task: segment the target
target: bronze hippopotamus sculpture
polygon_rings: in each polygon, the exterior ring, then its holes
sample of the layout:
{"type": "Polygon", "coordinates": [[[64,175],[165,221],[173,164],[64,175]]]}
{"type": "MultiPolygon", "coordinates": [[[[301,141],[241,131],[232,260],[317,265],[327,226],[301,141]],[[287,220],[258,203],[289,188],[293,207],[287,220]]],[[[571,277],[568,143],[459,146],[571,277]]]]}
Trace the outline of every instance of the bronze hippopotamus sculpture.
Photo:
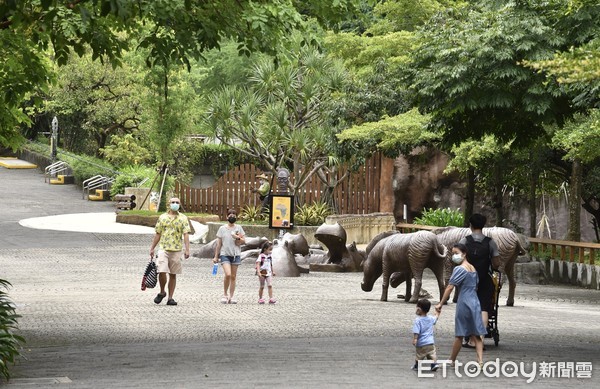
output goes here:
{"type": "Polygon", "coordinates": [[[361,265],[366,256],[365,252],[358,249],[354,242],[346,246],[346,232],[338,222],[334,224],[322,224],[315,233],[315,237],[326,246],[328,251],[325,253],[321,263],[310,263],[310,269],[314,271],[356,272],[361,270],[361,265]]]}
{"type": "Polygon", "coordinates": [[[272,260],[273,271],[277,277],[298,277],[303,273],[308,273],[310,269],[303,268],[297,264],[295,257],[290,248],[290,244],[288,241],[275,239],[273,242],[273,247],[271,256],[272,260]]]}

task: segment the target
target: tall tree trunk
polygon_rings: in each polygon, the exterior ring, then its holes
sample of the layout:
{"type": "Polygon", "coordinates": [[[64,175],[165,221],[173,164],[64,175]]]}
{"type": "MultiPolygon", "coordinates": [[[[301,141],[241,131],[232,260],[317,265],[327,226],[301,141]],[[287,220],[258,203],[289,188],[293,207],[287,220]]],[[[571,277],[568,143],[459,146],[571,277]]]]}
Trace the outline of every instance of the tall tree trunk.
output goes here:
{"type": "Polygon", "coordinates": [[[572,241],[580,241],[581,237],[580,224],[581,202],[582,188],[582,168],[580,159],[575,158],[572,163],[571,178],[569,197],[569,218],[567,235],[566,239],[572,241]]]}
{"type": "Polygon", "coordinates": [[[533,152],[530,152],[530,161],[532,164],[532,168],[530,176],[529,185],[528,207],[529,209],[530,227],[529,237],[536,237],[537,227],[537,189],[539,181],[539,169],[536,162],[534,160],[533,152]]]}
{"type": "Polygon", "coordinates": [[[596,241],[600,243],[600,232],[599,230],[600,226],[598,222],[600,221],[600,209],[597,201],[594,198],[584,199],[582,206],[584,209],[592,215],[592,224],[596,237],[596,241]]]}
{"type": "Polygon", "coordinates": [[[494,175],[494,189],[493,208],[495,209],[496,217],[496,226],[503,226],[504,215],[503,210],[503,178],[502,165],[498,161],[495,165],[493,173],[494,175]]]}
{"type": "Polygon", "coordinates": [[[467,227],[469,226],[469,219],[473,213],[474,209],[475,185],[475,172],[474,168],[470,168],[467,172],[467,184],[465,204],[464,219],[464,226],[467,227]]]}

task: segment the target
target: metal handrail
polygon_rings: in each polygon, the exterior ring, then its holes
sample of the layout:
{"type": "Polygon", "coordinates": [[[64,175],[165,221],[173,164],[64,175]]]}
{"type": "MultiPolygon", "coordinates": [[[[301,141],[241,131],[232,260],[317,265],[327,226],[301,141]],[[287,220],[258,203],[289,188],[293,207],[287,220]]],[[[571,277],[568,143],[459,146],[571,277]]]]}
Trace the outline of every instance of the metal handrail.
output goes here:
{"type": "Polygon", "coordinates": [[[56,176],[58,172],[59,173],[65,171],[69,169],[69,167],[67,163],[63,161],[57,161],[48,166],[44,169],[44,175],[45,181],[43,182],[47,182],[47,178],[51,178],[52,176],[56,176]]]}
{"type": "MultiPolygon", "coordinates": [[[[101,176],[88,183],[86,188],[87,192],[87,196],[89,197],[90,191],[94,189],[100,188],[105,186],[106,184],[107,177],[103,176],[101,176]]],[[[85,194],[84,197],[85,199],[85,194]]]]}
{"type": "MultiPolygon", "coordinates": [[[[115,180],[116,179],[108,177],[102,176],[101,176],[96,179],[90,182],[84,190],[87,189],[87,195],[89,198],[89,194],[91,190],[101,188],[105,190],[108,190],[110,186],[115,180]]],[[[85,199],[85,195],[84,193],[84,197],[85,199]]]]}
{"type": "Polygon", "coordinates": [[[102,175],[97,175],[87,179],[82,182],[82,198],[85,199],[85,191],[87,188],[88,184],[92,181],[97,179],[103,177],[102,175]]]}

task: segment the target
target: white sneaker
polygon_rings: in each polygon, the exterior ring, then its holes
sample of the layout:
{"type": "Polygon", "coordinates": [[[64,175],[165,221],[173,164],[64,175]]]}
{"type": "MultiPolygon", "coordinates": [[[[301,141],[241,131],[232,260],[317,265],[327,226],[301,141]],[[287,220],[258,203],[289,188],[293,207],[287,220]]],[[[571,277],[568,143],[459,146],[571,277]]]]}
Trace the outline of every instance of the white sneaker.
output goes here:
{"type": "Polygon", "coordinates": [[[220,301],[222,304],[226,304],[230,301],[229,300],[228,296],[223,296],[220,301]]]}
{"type": "Polygon", "coordinates": [[[237,299],[236,299],[233,297],[229,299],[229,304],[237,304],[237,299]]]}

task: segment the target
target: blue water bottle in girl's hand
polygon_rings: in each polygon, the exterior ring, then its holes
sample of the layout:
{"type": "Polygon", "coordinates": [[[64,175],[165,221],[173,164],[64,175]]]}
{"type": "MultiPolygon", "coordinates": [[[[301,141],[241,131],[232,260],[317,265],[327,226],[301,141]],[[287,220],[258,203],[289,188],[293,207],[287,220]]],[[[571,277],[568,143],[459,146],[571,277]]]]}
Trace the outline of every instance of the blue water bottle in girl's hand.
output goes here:
{"type": "Polygon", "coordinates": [[[217,275],[218,269],[218,265],[216,262],[214,265],[213,263],[212,274],[213,275],[217,275]]]}

